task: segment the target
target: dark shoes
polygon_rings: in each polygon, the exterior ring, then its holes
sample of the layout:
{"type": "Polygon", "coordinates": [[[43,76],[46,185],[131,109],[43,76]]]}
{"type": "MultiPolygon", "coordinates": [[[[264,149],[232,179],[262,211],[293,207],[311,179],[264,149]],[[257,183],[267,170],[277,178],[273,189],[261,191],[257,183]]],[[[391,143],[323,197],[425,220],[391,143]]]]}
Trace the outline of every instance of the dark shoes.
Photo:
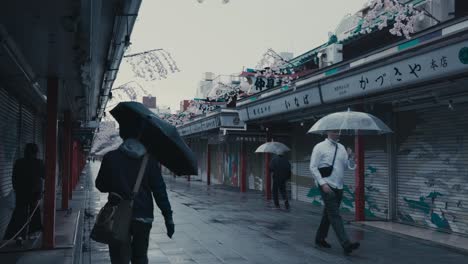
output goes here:
{"type": "Polygon", "coordinates": [[[358,242],[352,242],[354,243],[348,242],[348,244],[347,242],[343,248],[344,248],[344,254],[346,255],[350,255],[348,254],[352,253],[352,251],[356,250],[360,247],[360,243],[358,242]]]}
{"type": "Polygon", "coordinates": [[[315,243],[318,247],[327,248],[331,248],[331,245],[328,243],[323,239],[324,240],[316,240],[315,243]]]}

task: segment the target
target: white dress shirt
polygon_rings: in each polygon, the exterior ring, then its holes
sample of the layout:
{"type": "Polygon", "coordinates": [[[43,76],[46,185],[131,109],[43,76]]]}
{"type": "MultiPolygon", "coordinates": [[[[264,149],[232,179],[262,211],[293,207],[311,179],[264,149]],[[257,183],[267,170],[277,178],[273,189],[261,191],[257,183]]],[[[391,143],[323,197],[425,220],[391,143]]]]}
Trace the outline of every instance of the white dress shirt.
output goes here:
{"type": "Polygon", "coordinates": [[[356,167],[351,167],[350,161],[348,158],[348,154],[345,148],[342,144],[333,142],[333,141],[327,138],[322,142],[318,143],[314,148],[311,156],[310,165],[310,169],[317,184],[322,185],[326,183],[332,188],[343,189],[343,184],[344,172],[347,166],[349,169],[353,169],[356,167]],[[320,173],[318,169],[324,167],[331,166],[335,152],[336,145],[338,145],[335,161],[332,173],[329,177],[323,178],[320,173]]]}

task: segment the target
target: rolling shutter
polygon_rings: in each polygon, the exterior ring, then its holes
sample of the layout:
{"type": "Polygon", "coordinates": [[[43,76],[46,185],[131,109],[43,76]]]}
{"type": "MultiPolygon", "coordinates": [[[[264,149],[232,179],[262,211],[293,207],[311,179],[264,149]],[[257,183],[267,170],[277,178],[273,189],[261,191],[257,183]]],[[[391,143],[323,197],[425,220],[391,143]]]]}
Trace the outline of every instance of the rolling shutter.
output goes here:
{"type": "Polygon", "coordinates": [[[20,128],[21,134],[21,141],[20,143],[21,155],[24,151],[25,145],[29,143],[33,143],[35,141],[34,138],[34,121],[32,113],[25,107],[21,105],[21,114],[20,112],[21,120],[21,130],[20,128]]]}
{"type": "Polygon", "coordinates": [[[310,157],[314,146],[321,141],[321,137],[314,135],[306,134],[308,126],[295,126],[292,139],[293,140],[291,157],[292,173],[292,181],[291,185],[292,193],[292,198],[301,201],[310,202],[317,205],[321,205],[320,193],[319,193],[311,172],[309,168],[310,164],[310,157]]]}
{"type": "Polygon", "coordinates": [[[468,235],[468,138],[467,134],[468,122],[467,114],[468,104],[456,104],[453,110],[443,107],[436,107],[398,113],[398,143],[397,166],[397,212],[398,220],[404,223],[423,226],[468,235]]]}
{"type": "Polygon", "coordinates": [[[18,152],[19,148],[19,107],[18,102],[4,90],[0,87],[0,236],[3,237],[5,230],[7,226],[14,206],[13,202],[14,200],[11,179],[14,162],[20,156],[18,152]]]}
{"type": "MultiPolygon", "coordinates": [[[[262,154],[255,153],[255,150],[263,143],[247,141],[243,143],[245,147],[246,155],[246,170],[248,186],[249,189],[254,190],[262,191],[264,189],[263,185],[264,183],[263,179],[265,174],[265,170],[264,165],[265,164],[264,155],[262,154]]],[[[252,138],[248,138],[249,140],[252,138]]]]}

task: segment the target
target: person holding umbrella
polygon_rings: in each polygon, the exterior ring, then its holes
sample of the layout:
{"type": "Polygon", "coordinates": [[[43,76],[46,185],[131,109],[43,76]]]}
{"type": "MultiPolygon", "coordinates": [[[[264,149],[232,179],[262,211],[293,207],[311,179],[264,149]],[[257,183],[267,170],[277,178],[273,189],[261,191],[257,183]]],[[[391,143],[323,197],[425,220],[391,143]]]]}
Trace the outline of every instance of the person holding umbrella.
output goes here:
{"type": "Polygon", "coordinates": [[[360,247],[360,243],[350,241],[346,232],[344,226],[339,210],[343,195],[343,181],[345,169],[355,169],[354,159],[351,148],[346,149],[343,145],[338,142],[341,135],[378,135],[387,133],[391,133],[391,129],[386,126],[381,120],[370,114],[348,110],[345,112],[339,112],[330,114],[318,120],[307,133],[327,134],[327,138],[315,146],[312,152],[310,164],[310,169],[320,190],[323,201],[325,206],[321,222],[316,234],[315,242],[318,247],[330,248],[332,246],[327,243],[326,239],[330,225],[332,226],[344,250],[344,254],[349,254],[360,247]]]}
{"type": "Polygon", "coordinates": [[[290,208],[288,198],[286,191],[286,185],[287,181],[291,178],[291,166],[288,160],[284,157],[284,153],[290,151],[288,147],[281,142],[267,142],[258,147],[255,152],[258,153],[270,153],[276,156],[270,161],[269,169],[272,174],[273,182],[273,197],[275,208],[280,209],[278,193],[280,191],[282,196],[285,201],[285,205],[286,209],[290,208]]]}
{"type": "MultiPolygon", "coordinates": [[[[160,164],[154,156],[149,155],[144,175],[138,194],[134,197],[134,201],[132,221],[130,227],[130,234],[131,238],[128,244],[109,244],[109,250],[111,263],[133,263],[148,263],[148,259],[147,252],[148,248],[150,231],[152,227],[153,217],[153,196],[164,217],[168,237],[172,237],[174,229],[171,206],[167,195],[165,182],[162,177],[160,164]]],[[[143,158],[147,153],[146,147],[140,142],[139,138],[141,134],[142,125],[139,120],[120,122],[120,135],[124,141],[117,150],[112,151],[104,155],[100,170],[96,179],[96,188],[102,192],[116,193],[125,198],[130,195],[143,158]]],[[[108,199],[113,199],[110,194],[108,199]]]]}
{"type": "Polygon", "coordinates": [[[346,150],[342,144],[338,143],[339,135],[339,131],[329,131],[325,140],[315,146],[311,156],[310,169],[320,190],[325,207],[323,213],[321,222],[316,234],[315,242],[318,247],[330,248],[332,246],[326,242],[326,238],[331,224],[346,254],[350,253],[354,250],[358,249],[360,245],[358,242],[350,242],[343,223],[339,210],[343,195],[343,184],[344,170],[347,168],[352,169],[348,158],[351,153],[350,149],[346,150]]]}
{"type": "Polygon", "coordinates": [[[288,211],[290,207],[286,190],[286,185],[287,181],[291,178],[291,165],[288,160],[284,157],[283,153],[280,153],[271,160],[269,169],[272,174],[273,182],[273,198],[275,206],[278,210],[280,208],[279,201],[278,192],[280,192],[282,196],[285,201],[285,207],[288,211]]]}

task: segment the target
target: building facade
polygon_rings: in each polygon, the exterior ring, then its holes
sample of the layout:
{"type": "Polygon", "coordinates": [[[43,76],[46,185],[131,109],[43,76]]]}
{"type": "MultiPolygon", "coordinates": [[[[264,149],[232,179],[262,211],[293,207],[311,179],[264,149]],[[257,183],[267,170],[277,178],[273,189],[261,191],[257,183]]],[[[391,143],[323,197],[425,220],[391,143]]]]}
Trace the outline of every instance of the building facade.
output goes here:
{"type": "MultiPolygon", "coordinates": [[[[342,210],[352,213],[356,212],[357,202],[356,190],[359,184],[355,179],[364,180],[364,211],[366,219],[393,221],[468,236],[468,180],[467,176],[468,154],[467,147],[468,139],[464,134],[468,124],[465,112],[468,108],[468,19],[462,15],[416,33],[410,40],[398,39],[366,53],[356,53],[353,43],[343,45],[343,60],[330,65],[326,64],[288,86],[269,89],[238,101],[236,109],[239,113],[239,119],[247,124],[246,134],[253,133],[265,137],[256,143],[247,143],[245,149],[249,148],[245,164],[252,164],[253,181],[247,176],[249,186],[263,186],[264,193],[268,178],[266,157],[255,159],[253,152],[256,146],[271,139],[283,142],[291,146],[290,160],[293,166],[293,175],[290,188],[291,197],[321,207],[323,203],[309,168],[310,158],[313,146],[324,139],[320,136],[308,135],[307,131],[318,119],[330,113],[351,109],[371,113],[385,122],[395,132],[389,135],[359,138],[359,146],[364,148],[364,169],[362,179],[358,177],[355,171],[348,171],[345,176],[344,196],[342,210]],[[355,54],[350,56],[346,51],[355,54]]],[[[233,168],[225,157],[239,152],[236,146],[223,145],[210,148],[212,152],[228,153],[212,160],[223,164],[223,168],[213,174],[222,175],[216,183],[233,185],[224,180],[229,173],[234,174],[233,168]]],[[[189,140],[199,141],[197,149],[207,149],[210,137],[192,133],[189,140]]],[[[354,137],[342,137],[342,143],[353,148],[358,144],[354,137]]],[[[209,117],[203,117],[198,122],[202,122],[209,117]]]]}

